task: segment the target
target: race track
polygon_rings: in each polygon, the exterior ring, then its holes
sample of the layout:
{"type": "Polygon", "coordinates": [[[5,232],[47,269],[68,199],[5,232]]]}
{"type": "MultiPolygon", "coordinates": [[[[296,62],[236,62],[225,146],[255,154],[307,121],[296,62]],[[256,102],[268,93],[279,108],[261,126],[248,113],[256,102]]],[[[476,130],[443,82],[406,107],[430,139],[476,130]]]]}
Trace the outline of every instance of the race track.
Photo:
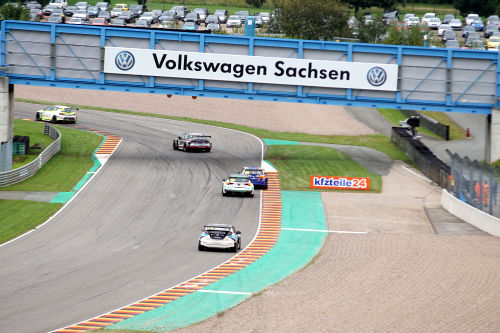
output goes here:
{"type": "MultiPolygon", "coordinates": [[[[0,315],[1,331],[22,333],[47,332],[82,321],[137,301],[200,274],[230,258],[233,254],[225,252],[197,252],[197,238],[203,224],[212,222],[233,223],[242,231],[244,248],[256,234],[259,220],[260,192],[253,198],[221,197],[221,179],[231,172],[235,172],[245,165],[256,165],[260,163],[262,152],[261,142],[256,138],[244,133],[212,127],[154,118],[81,110],[77,125],[108,132],[122,137],[123,141],[110,159],[87,185],[51,222],[22,238],[0,248],[0,315]],[[212,135],[213,149],[211,153],[189,153],[172,150],[172,139],[185,131],[196,131],[212,135]]],[[[32,118],[39,105],[15,103],[15,116],[32,118]]]]}

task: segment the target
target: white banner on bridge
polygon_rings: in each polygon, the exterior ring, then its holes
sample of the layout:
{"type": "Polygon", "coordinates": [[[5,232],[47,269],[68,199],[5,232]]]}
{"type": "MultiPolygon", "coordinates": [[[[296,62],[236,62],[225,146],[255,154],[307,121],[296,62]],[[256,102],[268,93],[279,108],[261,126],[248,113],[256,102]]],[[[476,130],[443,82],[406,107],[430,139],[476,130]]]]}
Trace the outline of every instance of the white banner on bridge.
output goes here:
{"type": "Polygon", "coordinates": [[[302,59],[265,57],[222,54],[143,49],[112,47],[105,47],[104,73],[152,76],[229,81],[262,83],[284,85],[309,86],[335,88],[344,88],[391,91],[397,91],[398,66],[391,64],[379,64],[355,62],[348,62],[302,59]]]}

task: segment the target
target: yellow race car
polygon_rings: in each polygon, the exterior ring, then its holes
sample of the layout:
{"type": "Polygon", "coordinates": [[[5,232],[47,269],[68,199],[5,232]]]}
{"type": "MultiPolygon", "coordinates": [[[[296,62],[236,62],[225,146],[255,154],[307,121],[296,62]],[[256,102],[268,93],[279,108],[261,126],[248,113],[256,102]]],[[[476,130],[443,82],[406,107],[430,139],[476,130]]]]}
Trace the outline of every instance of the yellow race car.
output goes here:
{"type": "Polygon", "coordinates": [[[53,123],[61,122],[72,123],[76,123],[77,117],[75,110],[68,106],[54,105],[45,108],[36,112],[35,119],[38,121],[49,121],[53,123]]]}

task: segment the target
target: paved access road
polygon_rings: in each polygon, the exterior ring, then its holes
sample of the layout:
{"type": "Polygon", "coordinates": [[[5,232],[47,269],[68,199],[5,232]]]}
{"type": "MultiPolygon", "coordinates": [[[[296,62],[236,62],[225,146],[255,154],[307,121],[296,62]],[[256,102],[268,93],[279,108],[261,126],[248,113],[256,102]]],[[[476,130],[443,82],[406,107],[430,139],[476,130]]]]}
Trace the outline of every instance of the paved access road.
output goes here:
{"type": "MultiPolygon", "coordinates": [[[[242,166],[261,163],[262,143],[255,137],[234,131],[201,125],[127,115],[81,110],[77,125],[102,130],[122,137],[123,141],[103,168],[94,178],[50,223],[22,238],[0,248],[0,315],[1,331],[18,333],[51,331],[116,309],[173,286],[205,271],[227,260],[232,254],[224,252],[197,252],[197,238],[203,224],[209,222],[233,222],[242,231],[244,248],[256,234],[259,218],[260,192],[253,198],[221,197],[221,179],[229,173],[238,171],[242,166]],[[172,139],[185,131],[197,131],[212,135],[213,149],[211,153],[189,153],[172,150],[172,139]]],[[[15,116],[32,118],[39,105],[15,103],[15,116]]]]}

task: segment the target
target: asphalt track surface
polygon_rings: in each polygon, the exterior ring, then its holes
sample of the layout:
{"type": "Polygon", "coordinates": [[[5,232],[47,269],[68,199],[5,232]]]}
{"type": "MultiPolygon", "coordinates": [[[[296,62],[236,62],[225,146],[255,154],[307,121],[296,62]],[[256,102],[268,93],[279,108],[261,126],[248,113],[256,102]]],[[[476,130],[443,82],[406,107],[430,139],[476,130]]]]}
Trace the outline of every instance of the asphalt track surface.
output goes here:
{"type": "MultiPolygon", "coordinates": [[[[122,137],[123,141],[105,165],[73,200],[48,223],[31,233],[0,248],[0,331],[21,333],[46,332],[61,328],[119,308],[166,289],[204,272],[230,258],[233,254],[226,252],[197,252],[197,238],[204,223],[234,223],[242,233],[242,248],[249,243],[257,231],[260,213],[260,194],[257,190],[255,198],[221,197],[221,179],[229,173],[238,171],[243,165],[259,165],[262,155],[262,143],[256,138],[244,133],[213,127],[167,120],[86,110],[80,110],[77,125],[108,132],[122,137]],[[172,139],[186,131],[196,131],[211,135],[214,149],[209,153],[189,153],[172,150],[172,139]]],[[[31,104],[15,103],[15,116],[32,118],[39,106],[31,104]]]]}

